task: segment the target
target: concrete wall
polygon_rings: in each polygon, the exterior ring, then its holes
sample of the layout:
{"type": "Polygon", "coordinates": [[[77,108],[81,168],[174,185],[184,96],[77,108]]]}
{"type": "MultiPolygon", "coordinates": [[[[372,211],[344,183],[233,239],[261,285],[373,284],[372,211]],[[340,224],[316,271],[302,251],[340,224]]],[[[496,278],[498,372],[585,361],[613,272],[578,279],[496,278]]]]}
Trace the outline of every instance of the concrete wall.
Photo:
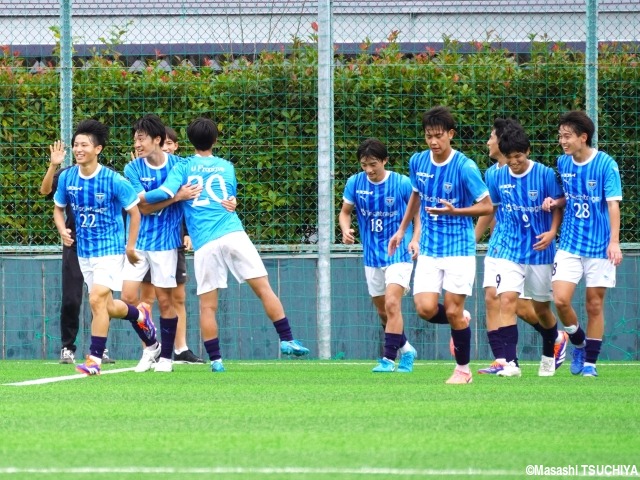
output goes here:
{"type": "MultiPolygon", "coordinates": [[[[56,255],[29,257],[3,254],[0,258],[0,359],[57,359],[59,353],[60,257],[56,255]]],[[[332,294],[333,302],[332,355],[337,358],[358,359],[373,359],[381,355],[384,337],[377,317],[368,297],[361,260],[358,255],[336,254],[332,261],[332,294]]],[[[271,359],[278,357],[278,337],[248,286],[238,284],[231,278],[228,289],[221,291],[219,319],[223,357],[233,359],[271,359]]],[[[283,302],[296,336],[317,352],[316,315],[316,260],[309,255],[271,255],[264,255],[272,286],[283,302]]],[[[638,270],[640,263],[638,256],[627,254],[618,274],[618,287],[608,293],[606,301],[606,336],[601,358],[615,360],[639,360],[639,340],[640,303],[638,299],[638,270]]],[[[447,327],[427,324],[414,314],[412,299],[407,296],[403,306],[408,338],[418,348],[420,359],[448,359],[449,331],[447,327]]],[[[472,358],[486,359],[490,357],[484,325],[484,305],[481,287],[483,257],[479,256],[474,296],[468,299],[466,306],[473,314],[473,335],[472,358]]],[[[115,359],[134,359],[140,355],[139,341],[127,322],[113,319],[107,346],[115,359]]],[[[199,333],[198,306],[194,279],[187,282],[188,343],[195,352],[203,354],[199,333]]],[[[539,335],[528,326],[520,325],[520,353],[522,359],[538,359],[540,354],[539,335]]],[[[87,353],[90,339],[90,311],[86,302],[83,306],[81,331],[78,336],[78,354],[87,353]]],[[[575,305],[580,317],[584,321],[584,291],[579,287],[575,305]]],[[[189,271],[193,273],[192,258],[188,258],[189,271]]]]}

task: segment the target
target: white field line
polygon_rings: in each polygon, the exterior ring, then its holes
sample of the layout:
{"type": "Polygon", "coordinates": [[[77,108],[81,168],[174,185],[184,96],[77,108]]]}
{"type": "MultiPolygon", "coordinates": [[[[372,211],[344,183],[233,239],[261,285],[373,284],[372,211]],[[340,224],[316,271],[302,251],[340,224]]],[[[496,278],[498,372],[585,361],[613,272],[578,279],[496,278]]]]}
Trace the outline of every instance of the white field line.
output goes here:
{"type": "Polygon", "coordinates": [[[279,467],[260,468],[238,467],[187,468],[171,467],[106,467],[48,468],[10,468],[0,468],[0,475],[29,474],[72,475],[77,474],[143,474],[152,475],[165,474],[190,475],[199,474],[203,475],[226,474],[253,475],[322,475],[333,476],[337,475],[386,476],[409,476],[432,477],[455,476],[485,476],[489,477],[508,476],[516,476],[525,473],[520,471],[469,469],[412,469],[390,468],[329,468],[279,467]]]}
{"type": "MultiPolygon", "coordinates": [[[[45,378],[12,383],[2,384],[8,386],[24,386],[44,384],[77,379],[85,378],[88,376],[84,374],[75,374],[73,375],[45,378]]],[[[101,375],[120,373],[124,372],[133,371],[135,367],[129,368],[124,368],[108,370],[101,371],[101,375]]]]}
{"type": "MultiPolygon", "coordinates": [[[[303,360],[293,361],[289,362],[280,360],[280,361],[251,362],[247,361],[230,361],[235,367],[263,365],[286,367],[296,365],[311,365],[323,367],[340,366],[350,366],[371,365],[373,361],[361,362],[337,361],[307,362],[303,360]]],[[[25,386],[45,384],[78,379],[87,377],[83,374],[76,374],[74,375],[51,377],[12,383],[1,384],[4,386],[25,386]]],[[[640,361],[633,363],[599,363],[598,367],[602,368],[619,367],[640,367],[640,361]]],[[[100,375],[112,374],[133,371],[135,367],[127,367],[129,368],[107,369],[102,371],[100,375]]],[[[424,367],[444,365],[448,365],[449,363],[422,362],[418,361],[413,366],[424,367]]],[[[525,366],[538,366],[537,362],[533,363],[529,362],[521,362],[520,365],[525,366]]],[[[472,362],[471,365],[484,364],[480,362],[472,362]]],[[[204,367],[207,364],[200,364],[204,367]]]]}

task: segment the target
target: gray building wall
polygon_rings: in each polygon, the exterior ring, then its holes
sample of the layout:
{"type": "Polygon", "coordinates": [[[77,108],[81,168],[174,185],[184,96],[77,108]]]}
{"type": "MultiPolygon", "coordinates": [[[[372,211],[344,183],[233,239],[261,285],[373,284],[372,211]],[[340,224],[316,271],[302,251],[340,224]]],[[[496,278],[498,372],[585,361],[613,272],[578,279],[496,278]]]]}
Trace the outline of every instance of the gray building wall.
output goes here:
{"type": "MultiPolygon", "coordinates": [[[[72,33],[76,45],[102,45],[101,38],[110,39],[112,30],[127,29],[120,48],[131,53],[136,51],[129,47],[146,45],[161,46],[164,54],[172,54],[169,45],[189,46],[191,53],[206,53],[206,48],[198,51],[197,45],[213,47],[228,44],[235,45],[236,52],[241,46],[253,46],[256,51],[271,45],[291,43],[293,36],[306,40],[312,32],[310,26],[317,18],[317,0],[269,1],[162,1],[74,0],[72,4],[72,33]]],[[[367,38],[374,43],[384,42],[393,30],[399,30],[397,41],[403,44],[439,44],[446,37],[464,42],[491,40],[511,44],[528,43],[532,35],[539,40],[570,42],[583,42],[585,38],[585,0],[534,1],[508,0],[427,1],[423,0],[387,2],[372,0],[347,1],[333,0],[334,41],[339,44],[359,44],[367,38]]],[[[59,24],[59,0],[0,0],[0,45],[10,45],[26,54],[35,52],[38,45],[40,54],[49,55],[55,41],[49,27],[59,24]]],[[[606,41],[639,41],[640,5],[636,0],[599,0],[599,38],[606,41]]],[[[153,55],[153,50],[139,47],[138,52],[153,55]]],[[[77,54],[88,54],[89,49],[78,47],[77,54]]],[[[181,46],[175,53],[185,53],[181,46]]],[[[246,48],[240,53],[248,53],[252,49],[246,48]]]]}
{"type": "MultiPolygon", "coordinates": [[[[59,354],[60,255],[31,256],[0,255],[0,359],[8,360],[29,359],[57,359],[59,354]]],[[[384,337],[378,318],[368,296],[360,255],[336,254],[332,260],[332,356],[336,358],[357,359],[373,359],[381,355],[384,337]]],[[[231,278],[228,289],[221,291],[218,317],[223,357],[231,359],[255,360],[278,358],[278,337],[248,285],[239,285],[231,278]]],[[[282,300],[296,336],[317,352],[316,313],[316,260],[309,255],[271,255],[263,255],[273,288],[282,300]]],[[[639,340],[640,305],[638,301],[638,272],[640,257],[625,251],[625,259],[618,271],[618,286],[606,294],[606,332],[601,359],[620,360],[639,360],[639,340]]],[[[414,311],[411,296],[404,298],[403,308],[407,335],[418,350],[420,359],[449,359],[449,327],[428,324],[417,317],[414,311]]],[[[475,294],[467,300],[466,308],[471,311],[473,336],[472,359],[489,359],[491,355],[486,338],[483,295],[481,289],[483,270],[483,257],[478,255],[475,294]]],[[[107,346],[115,359],[137,359],[140,354],[140,342],[127,322],[113,319],[107,346]]],[[[188,343],[195,352],[203,354],[199,331],[198,305],[194,279],[187,282],[188,343]]],[[[520,324],[520,355],[523,360],[538,360],[541,353],[539,336],[531,327],[520,324]]],[[[88,352],[90,337],[90,310],[86,301],[82,311],[81,330],[78,336],[78,355],[88,352]]],[[[575,299],[575,307],[584,326],[584,289],[579,287],[575,299]]],[[[192,258],[188,258],[188,271],[193,273],[192,258]]]]}

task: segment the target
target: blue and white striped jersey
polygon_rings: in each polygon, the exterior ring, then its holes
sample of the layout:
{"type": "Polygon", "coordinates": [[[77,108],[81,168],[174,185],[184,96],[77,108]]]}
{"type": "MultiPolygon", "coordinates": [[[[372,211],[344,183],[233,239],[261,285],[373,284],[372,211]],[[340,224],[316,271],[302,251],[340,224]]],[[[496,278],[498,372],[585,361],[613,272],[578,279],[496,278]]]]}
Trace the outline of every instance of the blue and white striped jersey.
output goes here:
{"type": "Polygon", "coordinates": [[[371,182],[364,171],[350,177],[345,187],[343,197],[344,202],[353,205],[357,216],[361,241],[363,246],[364,264],[370,267],[385,267],[395,263],[404,262],[412,262],[411,255],[407,250],[413,231],[412,225],[408,228],[402,244],[398,246],[393,256],[389,257],[387,251],[390,238],[396,233],[404,216],[408,202],[412,192],[411,184],[408,177],[394,172],[387,172],[385,179],[377,183],[371,182]]]}
{"type": "MultiPolygon", "coordinates": [[[[486,256],[491,257],[496,257],[498,241],[503,220],[503,213],[501,209],[497,208],[494,213],[494,219],[495,223],[490,235],[486,256]]],[[[485,171],[484,179],[487,186],[489,188],[491,181],[492,183],[499,169],[504,168],[496,162],[485,171]]]]}
{"type": "Polygon", "coordinates": [[[236,212],[229,212],[222,206],[221,201],[236,195],[237,185],[234,166],[231,162],[216,156],[204,157],[196,155],[188,158],[174,167],[160,189],[172,197],[177,193],[181,186],[188,183],[201,185],[203,189],[199,197],[193,200],[180,202],[184,210],[187,227],[196,251],[207,243],[230,233],[243,230],[242,224],[236,212]]]}
{"type": "Polygon", "coordinates": [[[124,222],[122,216],[122,209],[129,210],[139,203],[139,199],[131,185],[123,176],[99,164],[96,170],[90,177],[83,177],[78,166],[73,166],[60,174],[57,190],[53,200],[57,206],[63,208],[69,203],[75,216],[77,251],[79,257],[86,258],[123,254],[125,250],[125,239],[124,222]]]}
{"type": "MultiPolygon", "coordinates": [[[[164,251],[179,248],[182,244],[182,228],[183,208],[178,204],[174,204],[148,215],[142,215],[139,233],[135,248],[143,251],[164,251]]],[[[165,153],[165,162],[160,166],[153,166],[144,158],[138,158],[128,163],[124,169],[125,175],[132,185],[136,193],[151,191],[159,187],[163,184],[172,168],[177,164],[184,161],[181,157],[165,153]]]]}
{"type": "Polygon", "coordinates": [[[500,168],[489,180],[488,185],[492,201],[502,212],[502,224],[495,246],[494,257],[506,259],[519,264],[537,265],[552,264],[555,253],[555,242],[551,243],[545,250],[537,251],[533,249],[533,245],[538,242],[536,236],[550,230],[552,222],[552,213],[542,210],[542,205],[545,198],[550,197],[556,199],[562,197],[563,193],[554,171],[550,168],[531,160],[527,171],[519,175],[513,174],[509,168],[500,168]]]}
{"type": "Polygon", "coordinates": [[[566,200],[566,205],[562,223],[559,248],[574,254],[591,258],[607,258],[607,249],[611,235],[611,228],[607,201],[622,201],[622,191],[621,180],[618,166],[614,159],[604,152],[597,151],[586,161],[582,163],[574,162],[573,157],[568,155],[561,155],[557,161],[558,171],[561,178],[566,200]]]}
{"type": "Polygon", "coordinates": [[[422,226],[420,246],[420,254],[435,257],[462,256],[475,256],[475,236],[472,218],[468,216],[435,215],[427,214],[425,207],[442,208],[441,199],[449,201],[457,208],[469,207],[485,198],[489,194],[476,163],[455,149],[445,162],[438,164],[433,161],[431,151],[427,150],[413,155],[410,160],[410,177],[413,190],[419,194],[421,201],[421,218],[422,226]]]}

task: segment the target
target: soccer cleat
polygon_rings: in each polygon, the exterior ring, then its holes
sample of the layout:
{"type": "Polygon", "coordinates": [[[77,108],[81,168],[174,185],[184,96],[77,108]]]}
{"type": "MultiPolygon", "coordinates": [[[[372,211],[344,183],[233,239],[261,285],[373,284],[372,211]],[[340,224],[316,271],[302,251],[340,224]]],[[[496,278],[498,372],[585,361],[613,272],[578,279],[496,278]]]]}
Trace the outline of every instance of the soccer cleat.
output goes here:
{"type": "Polygon", "coordinates": [[[573,351],[572,357],[573,357],[571,362],[570,369],[571,374],[576,375],[581,374],[584,367],[585,357],[585,348],[583,347],[581,348],[575,347],[573,351]]]}
{"type": "Polygon", "coordinates": [[[405,352],[401,354],[400,361],[398,366],[397,371],[403,373],[410,373],[413,371],[413,367],[416,356],[417,358],[417,353],[416,349],[412,346],[410,346],[410,350],[405,352]]]}
{"type": "Polygon", "coordinates": [[[555,359],[552,357],[548,357],[544,356],[541,356],[541,360],[538,372],[538,376],[547,377],[554,376],[555,372],[555,359]]]}
{"type": "Polygon", "coordinates": [[[564,331],[559,331],[561,338],[560,342],[554,345],[554,352],[555,368],[556,370],[562,365],[565,360],[566,356],[566,351],[568,343],[568,338],[569,340],[568,334],[564,331]]]}
{"type": "MultiPolygon", "coordinates": [[[[468,327],[470,323],[471,319],[471,315],[469,311],[465,310],[463,312],[463,318],[466,322],[466,326],[468,327]]],[[[450,352],[452,357],[455,357],[455,345],[453,339],[454,338],[450,338],[449,346],[450,352]]]]}
{"type": "Polygon", "coordinates": [[[225,372],[225,368],[224,367],[221,358],[217,360],[211,361],[211,371],[215,373],[225,372]]]}
{"type": "Polygon", "coordinates": [[[100,375],[101,370],[101,366],[90,357],[90,355],[87,355],[84,363],[75,366],[77,372],[84,374],[88,376],[95,375],[100,375]]]}
{"type": "Polygon", "coordinates": [[[108,351],[109,350],[105,349],[102,356],[102,364],[114,364],[117,362],[108,356],[108,351]]]}
{"type": "Polygon", "coordinates": [[[302,356],[307,355],[310,353],[309,349],[305,347],[297,340],[293,340],[289,341],[280,341],[280,350],[282,354],[287,355],[302,356]]]}
{"type": "Polygon", "coordinates": [[[151,308],[149,304],[142,302],[137,306],[138,310],[142,313],[143,319],[138,321],[138,326],[145,332],[146,336],[149,340],[156,340],[156,328],[152,320],[151,313],[151,308]]]}
{"type": "Polygon", "coordinates": [[[174,353],[174,363],[181,364],[202,364],[206,362],[197,356],[189,349],[185,351],[178,354],[174,353]]]}
{"type": "Polygon", "coordinates": [[[501,371],[502,371],[505,365],[497,361],[494,361],[490,366],[486,368],[480,369],[478,371],[479,374],[487,374],[496,375],[501,371]]]}
{"type": "Polygon", "coordinates": [[[74,353],[72,350],[66,348],[66,347],[61,349],[59,364],[74,364],[75,362],[75,358],[74,353]]]}
{"type": "Polygon", "coordinates": [[[394,361],[388,359],[384,357],[379,360],[378,365],[372,369],[372,372],[381,373],[390,373],[395,371],[396,369],[394,361]]]}
{"type": "Polygon", "coordinates": [[[466,372],[462,371],[457,368],[455,368],[453,373],[451,377],[444,383],[449,384],[467,384],[472,383],[472,376],[471,372],[466,372]]]}
{"type": "Polygon", "coordinates": [[[142,373],[147,371],[151,369],[156,362],[160,355],[161,351],[161,347],[160,343],[156,342],[156,347],[148,347],[143,350],[142,357],[137,365],[134,370],[134,371],[138,373],[142,373]]]}
{"type": "Polygon", "coordinates": [[[155,365],[154,371],[163,373],[168,372],[172,372],[173,370],[173,363],[171,359],[161,358],[160,358],[155,365]]]}
{"type": "Polygon", "coordinates": [[[597,371],[595,365],[594,366],[588,365],[589,366],[584,366],[581,373],[583,377],[596,377],[598,376],[597,371]]]}
{"type": "Polygon", "coordinates": [[[521,377],[521,369],[512,361],[503,366],[501,370],[496,373],[497,376],[506,377],[521,377]]]}

